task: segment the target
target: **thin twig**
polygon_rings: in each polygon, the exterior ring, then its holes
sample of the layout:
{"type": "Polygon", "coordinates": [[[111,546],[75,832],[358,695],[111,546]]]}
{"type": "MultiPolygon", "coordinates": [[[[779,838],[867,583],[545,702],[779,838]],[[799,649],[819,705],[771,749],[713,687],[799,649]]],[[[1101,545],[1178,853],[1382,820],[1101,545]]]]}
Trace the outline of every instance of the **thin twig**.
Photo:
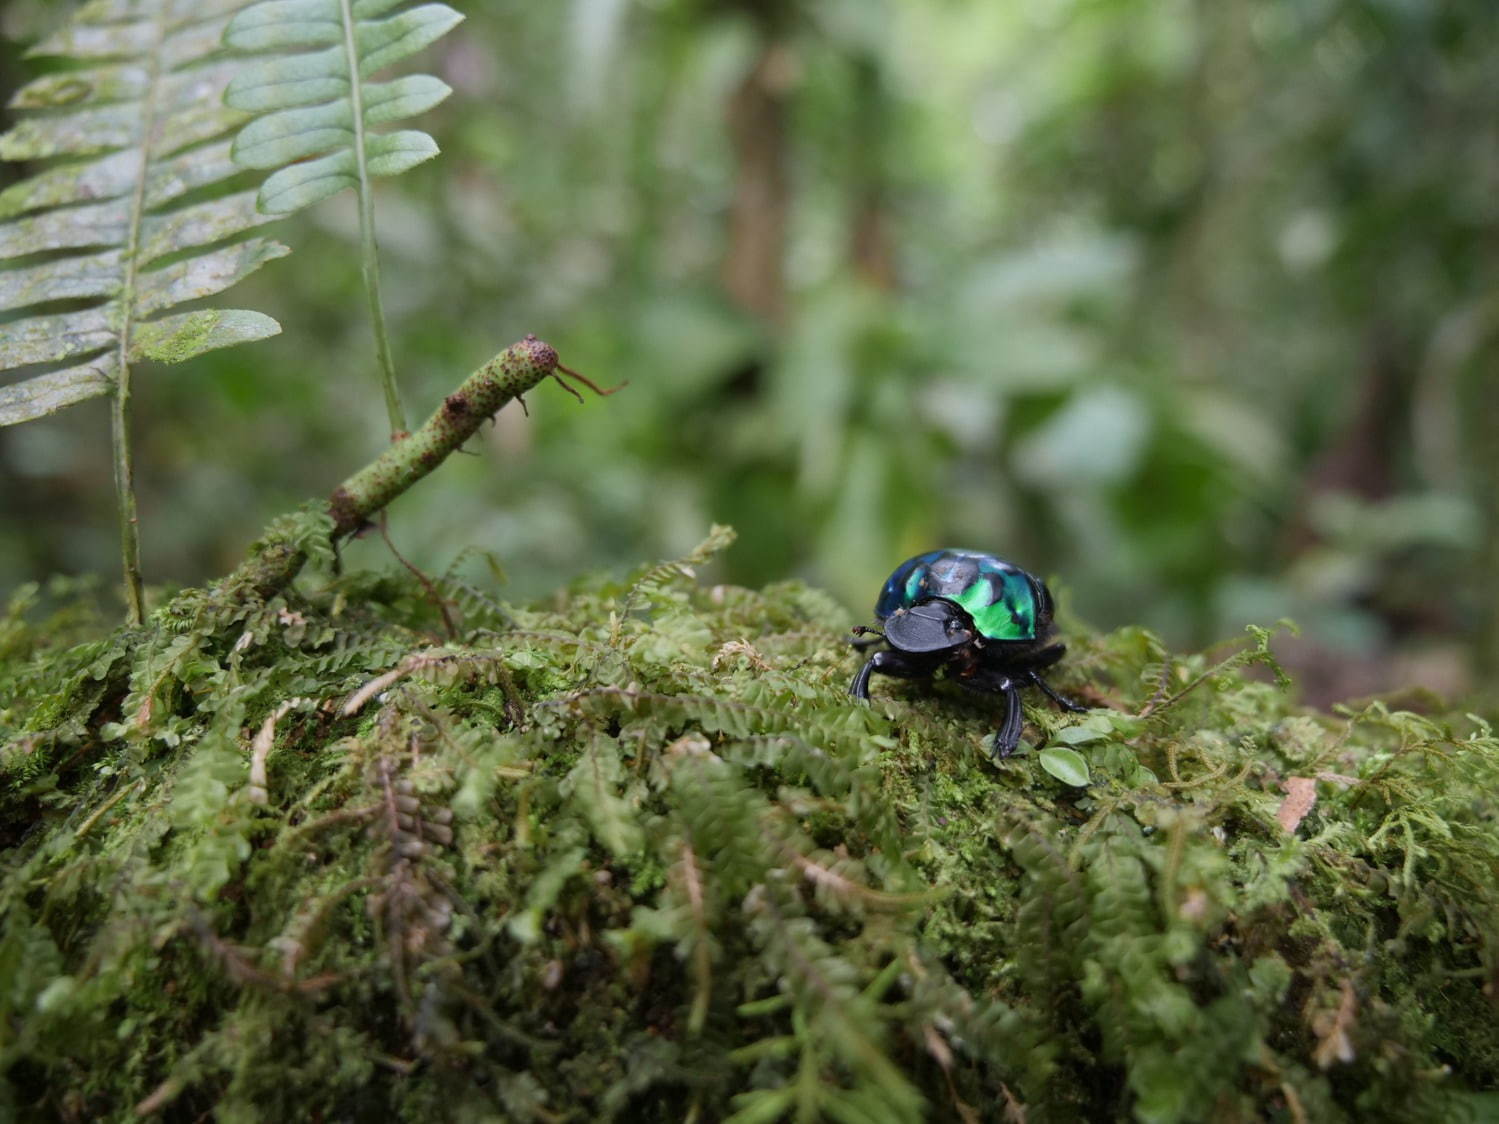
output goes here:
{"type": "Polygon", "coordinates": [[[139,791],[144,786],[144,781],[138,781],[133,785],[123,787],[107,800],[81,823],[75,832],[74,839],[75,843],[91,830],[103,816],[129,794],[139,791]]]}
{"type": "Polygon", "coordinates": [[[274,744],[276,723],[301,700],[293,699],[284,702],[265,719],[253,741],[247,788],[247,796],[252,803],[263,805],[268,804],[268,792],[266,772],[266,760],[274,744]]]}
{"type": "Polygon", "coordinates": [[[393,555],[408,571],[412,573],[425,589],[429,598],[439,608],[449,640],[458,640],[458,630],[450,614],[447,603],[428,576],[403,556],[394,544],[388,532],[387,512],[381,510],[378,525],[383,539],[393,555]]]}

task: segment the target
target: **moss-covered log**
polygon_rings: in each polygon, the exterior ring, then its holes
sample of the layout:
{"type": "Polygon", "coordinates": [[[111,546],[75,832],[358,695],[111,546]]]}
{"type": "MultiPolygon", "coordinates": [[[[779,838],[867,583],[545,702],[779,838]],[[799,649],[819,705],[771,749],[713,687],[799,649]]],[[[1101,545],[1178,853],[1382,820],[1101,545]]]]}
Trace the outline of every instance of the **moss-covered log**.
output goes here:
{"type": "Polygon", "coordinates": [[[0,627],[1,1111],[20,1119],[722,1120],[1449,1120],[1478,1109],[1499,1076],[1499,1025],[1492,1000],[1499,958],[1499,744],[1479,719],[1420,715],[1375,702],[1334,718],[1298,712],[1282,689],[1239,666],[1270,661],[1263,634],[1224,667],[1167,653],[1148,633],[1072,634],[1058,684],[1095,707],[1083,718],[1032,708],[1029,746],[1069,749],[1087,761],[1089,787],[1060,784],[1029,750],[996,766],[984,751],[996,717],[969,697],[890,683],[872,709],[848,701],[847,615],[823,595],[792,583],[758,590],[698,586],[691,571],[728,538],[720,531],[694,557],[648,570],[628,585],[594,580],[532,607],[507,606],[453,580],[436,581],[462,636],[439,646],[428,592],[404,577],[343,576],[313,594],[187,591],[157,613],[148,630],[97,631],[74,605],[49,618],[23,596],[0,627]]]}

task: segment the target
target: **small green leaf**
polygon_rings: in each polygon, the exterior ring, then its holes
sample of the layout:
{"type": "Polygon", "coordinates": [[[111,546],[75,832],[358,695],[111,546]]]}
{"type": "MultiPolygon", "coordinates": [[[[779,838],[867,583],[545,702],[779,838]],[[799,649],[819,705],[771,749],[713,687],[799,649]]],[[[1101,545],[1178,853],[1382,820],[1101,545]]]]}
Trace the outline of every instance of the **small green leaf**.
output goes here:
{"type": "Polygon", "coordinates": [[[189,258],[160,269],[144,272],[137,276],[135,311],[136,317],[147,317],[171,307],[220,292],[265,264],[290,252],[286,245],[267,239],[251,239],[230,245],[195,258],[189,258]]]}
{"type": "Polygon", "coordinates": [[[358,182],[353,150],[346,148],[323,157],[282,168],[267,179],[259,192],[258,205],[261,212],[270,215],[286,214],[296,211],[353,186],[358,182]]]}
{"type": "Polygon", "coordinates": [[[1139,735],[1144,725],[1144,720],[1132,715],[1115,712],[1097,712],[1105,728],[1121,738],[1127,739],[1139,735]]]}
{"type": "Polygon", "coordinates": [[[325,104],[279,110],[258,118],[245,126],[234,141],[232,152],[234,160],[244,166],[256,169],[278,168],[299,160],[351,145],[354,140],[352,107],[348,99],[325,104]]]}
{"type": "Polygon", "coordinates": [[[80,199],[103,200],[115,199],[128,193],[140,174],[144,156],[139,150],[125,149],[100,158],[56,166],[10,186],[0,193],[0,219],[75,202],[80,199]]]}
{"type": "Polygon", "coordinates": [[[62,109],[82,104],[125,100],[141,96],[143,76],[139,70],[118,66],[102,66],[45,75],[28,83],[11,98],[11,109],[62,109]]]}
{"type": "Polygon", "coordinates": [[[112,305],[102,305],[73,312],[31,317],[8,323],[0,340],[0,368],[6,369],[99,352],[110,346],[116,338],[112,305]]]}
{"type": "Polygon", "coordinates": [[[463,15],[444,4],[431,2],[378,21],[359,21],[356,32],[360,74],[362,78],[373,74],[384,67],[424,48],[449,31],[464,19],[463,15]]]}
{"type": "Polygon", "coordinates": [[[66,156],[92,155],[107,151],[110,143],[131,128],[138,110],[129,102],[118,105],[85,108],[59,116],[45,115],[25,118],[0,138],[0,158],[11,161],[34,161],[66,156]]]}
{"type": "Polygon", "coordinates": [[[320,51],[259,60],[254,68],[237,75],[225,92],[225,103],[234,108],[255,113],[313,105],[348,97],[350,85],[347,69],[343,67],[343,47],[336,46],[320,51]]]}
{"type": "Polygon", "coordinates": [[[56,259],[34,266],[0,272],[0,309],[15,309],[51,301],[83,299],[93,297],[111,297],[117,295],[123,284],[120,272],[122,250],[112,249],[97,254],[56,259]]]}
{"type": "Polygon", "coordinates": [[[147,216],[141,223],[141,238],[137,261],[144,264],[165,256],[175,254],[184,247],[201,247],[230,237],[272,220],[256,211],[254,192],[245,191],[186,206],[164,214],[147,216]]]}
{"type": "Polygon", "coordinates": [[[67,25],[26,51],[26,57],[66,57],[72,60],[137,58],[148,53],[155,46],[156,28],[150,20],[142,19],[132,22],[116,22],[107,28],[102,28],[96,20],[109,12],[99,12],[97,5],[88,5],[67,25]]]}
{"type": "Polygon", "coordinates": [[[268,0],[237,13],[224,33],[224,44],[238,49],[254,51],[341,44],[343,40],[343,27],[336,0],[268,0]]]}
{"type": "Polygon", "coordinates": [[[1061,782],[1074,787],[1085,787],[1091,782],[1087,761],[1074,750],[1063,747],[1051,746],[1039,752],[1038,759],[1043,769],[1061,782]]]}
{"type": "MultiPolygon", "coordinates": [[[[121,245],[129,224],[129,199],[112,199],[102,203],[82,205],[62,210],[48,210],[0,225],[0,260],[57,250],[121,245]]],[[[32,202],[13,197],[8,190],[5,197],[7,204],[15,198],[17,209],[30,207],[32,202]]]]}
{"type": "Polygon", "coordinates": [[[452,93],[451,88],[442,80],[426,75],[410,75],[385,83],[370,83],[363,89],[363,114],[366,124],[371,125],[402,119],[422,113],[443,101],[452,93]]]}
{"type": "Polygon", "coordinates": [[[1084,725],[1077,725],[1060,729],[1053,736],[1053,741],[1072,746],[1085,744],[1103,739],[1107,736],[1104,732],[1084,725]]]}

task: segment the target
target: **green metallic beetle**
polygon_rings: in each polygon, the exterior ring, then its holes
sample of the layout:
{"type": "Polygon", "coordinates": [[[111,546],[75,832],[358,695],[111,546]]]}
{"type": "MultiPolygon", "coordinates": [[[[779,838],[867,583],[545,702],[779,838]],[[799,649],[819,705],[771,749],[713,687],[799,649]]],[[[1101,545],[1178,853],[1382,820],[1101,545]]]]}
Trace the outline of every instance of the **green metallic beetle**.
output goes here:
{"type": "Polygon", "coordinates": [[[867,701],[870,676],[875,672],[900,678],[929,679],[942,667],[955,683],[978,693],[1003,695],[1007,704],[1004,722],[992,741],[996,758],[1009,757],[1019,742],[1023,719],[1019,690],[1034,685],[1060,706],[1075,713],[1087,709],[1056,693],[1038,674],[1064,656],[1065,644],[1051,643],[1053,604],[1047,585],[1033,575],[990,554],[964,550],[939,550],[918,555],[902,563],[888,578],[874,611],[884,631],[858,626],[851,643],[860,650],[883,641],[889,647],[872,653],[852,681],[849,694],[867,701]]]}

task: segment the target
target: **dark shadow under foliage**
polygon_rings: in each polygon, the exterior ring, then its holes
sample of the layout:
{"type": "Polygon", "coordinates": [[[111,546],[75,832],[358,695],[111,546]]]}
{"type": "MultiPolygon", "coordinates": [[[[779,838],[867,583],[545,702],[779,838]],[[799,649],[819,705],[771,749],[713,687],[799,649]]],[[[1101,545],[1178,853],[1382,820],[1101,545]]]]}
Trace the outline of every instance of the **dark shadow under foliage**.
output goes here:
{"type": "MultiPolygon", "coordinates": [[[[1031,707],[1030,743],[1081,754],[1092,785],[1061,785],[1029,749],[997,766],[984,753],[997,716],[967,697],[891,682],[868,709],[844,695],[857,658],[842,642],[850,620],[827,596],[799,585],[700,588],[692,570],[729,539],[720,529],[690,558],[649,569],[628,584],[590,581],[530,607],[504,606],[451,575],[433,582],[450,604],[451,636],[416,581],[368,574],[315,578],[267,601],[230,585],[178,594],[140,630],[106,630],[71,598],[22,591],[0,624],[0,911],[0,1110],[23,1119],[336,1120],[696,1121],[1455,1120],[1480,1116],[1499,1077],[1499,832],[1494,828],[1499,742],[1476,716],[1421,716],[1376,703],[1332,717],[1299,712],[1282,688],[1241,674],[1243,664],[1274,665],[1263,632],[1224,664],[1171,654],[1143,630],[1071,635],[1057,685],[1095,708],[1082,718],[1031,707]]],[[[326,521],[306,515],[281,524],[303,549],[326,535],[326,521]]]]}

